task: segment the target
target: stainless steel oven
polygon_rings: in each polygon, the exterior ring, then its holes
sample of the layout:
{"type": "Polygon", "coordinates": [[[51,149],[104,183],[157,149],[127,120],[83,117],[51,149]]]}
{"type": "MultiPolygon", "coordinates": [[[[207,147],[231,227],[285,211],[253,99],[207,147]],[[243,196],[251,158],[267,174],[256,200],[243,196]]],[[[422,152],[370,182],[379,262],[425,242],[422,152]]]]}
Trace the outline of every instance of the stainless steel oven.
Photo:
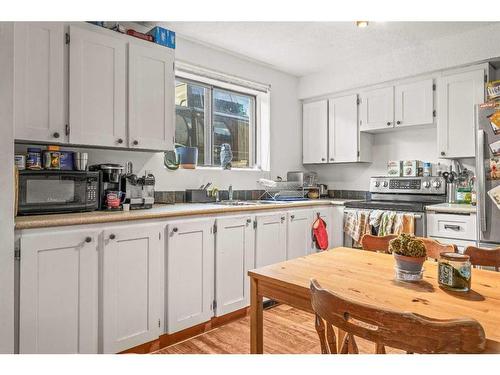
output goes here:
{"type": "Polygon", "coordinates": [[[18,215],[73,212],[92,211],[98,209],[99,198],[98,194],[99,180],[99,172],[75,171],[49,170],[24,170],[19,171],[18,194],[18,215]]]}
{"type": "MultiPolygon", "coordinates": [[[[412,213],[415,217],[415,235],[421,237],[426,237],[426,225],[425,206],[438,203],[442,203],[446,201],[446,185],[443,177],[372,177],[370,180],[370,191],[371,195],[370,199],[363,201],[358,201],[346,202],[344,218],[349,210],[377,210],[394,211],[398,213],[412,213]]],[[[344,245],[350,247],[353,245],[353,240],[344,233],[344,245]]]]}

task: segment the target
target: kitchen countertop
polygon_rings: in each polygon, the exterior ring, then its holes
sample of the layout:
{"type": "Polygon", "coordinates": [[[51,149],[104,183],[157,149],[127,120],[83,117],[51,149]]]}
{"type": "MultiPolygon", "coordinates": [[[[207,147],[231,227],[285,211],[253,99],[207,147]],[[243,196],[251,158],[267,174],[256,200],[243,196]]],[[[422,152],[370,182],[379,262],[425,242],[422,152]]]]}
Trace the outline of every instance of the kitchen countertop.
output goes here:
{"type": "Polygon", "coordinates": [[[250,211],[259,211],[303,207],[333,205],[343,206],[346,201],[350,201],[353,199],[319,199],[317,200],[299,201],[295,202],[273,203],[254,205],[233,206],[211,203],[191,203],[169,204],[155,204],[153,208],[149,209],[113,212],[105,211],[96,211],[90,212],[23,216],[19,216],[15,218],[15,230],[25,229],[55,227],[126,221],[190,216],[234,213],[250,211]]]}
{"type": "Polygon", "coordinates": [[[477,207],[470,204],[447,203],[438,204],[426,206],[426,211],[431,211],[445,213],[454,213],[461,214],[476,213],[476,209],[477,207]]]}

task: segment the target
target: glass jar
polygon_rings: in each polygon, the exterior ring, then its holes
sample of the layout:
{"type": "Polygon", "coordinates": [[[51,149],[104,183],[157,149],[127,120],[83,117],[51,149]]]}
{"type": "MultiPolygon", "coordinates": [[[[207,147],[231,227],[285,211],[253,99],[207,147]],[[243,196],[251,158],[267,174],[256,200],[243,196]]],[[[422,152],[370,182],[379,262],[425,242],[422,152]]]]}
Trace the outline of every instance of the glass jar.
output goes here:
{"type": "Polygon", "coordinates": [[[441,253],[438,265],[438,281],[439,285],[447,289],[455,291],[469,291],[471,288],[471,264],[468,255],[448,252],[449,253],[441,253]]]}
{"type": "Polygon", "coordinates": [[[42,169],[41,153],[41,149],[39,148],[27,148],[27,153],[26,168],[32,170],[38,170],[42,169]]]}
{"type": "Polygon", "coordinates": [[[48,146],[47,150],[43,152],[43,165],[45,169],[54,169],[59,170],[60,168],[60,147],[58,146],[48,146]]]}
{"type": "Polygon", "coordinates": [[[472,196],[470,187],[459,187],[456,192],[456,199],[457,203],[468,204],[470,204],[472,196]]]}

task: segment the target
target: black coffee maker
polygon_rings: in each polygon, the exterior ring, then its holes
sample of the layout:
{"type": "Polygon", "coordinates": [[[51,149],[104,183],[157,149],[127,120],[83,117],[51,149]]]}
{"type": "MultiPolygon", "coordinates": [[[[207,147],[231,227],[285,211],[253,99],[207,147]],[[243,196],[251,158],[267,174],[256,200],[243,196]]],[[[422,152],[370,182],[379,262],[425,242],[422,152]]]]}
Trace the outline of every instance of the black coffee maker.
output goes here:
{"type": "Polygon", "coordinates": [[[99,210],[121,210],[123,201],[125,197],[124,193],[122,191],[122,178],[124,167],[118,164],[111,164],[102,164],[94,165],[89,167],[89,171],[99,171],[100,178],[99,185],[99,191],[100,201],[99,210]]]}

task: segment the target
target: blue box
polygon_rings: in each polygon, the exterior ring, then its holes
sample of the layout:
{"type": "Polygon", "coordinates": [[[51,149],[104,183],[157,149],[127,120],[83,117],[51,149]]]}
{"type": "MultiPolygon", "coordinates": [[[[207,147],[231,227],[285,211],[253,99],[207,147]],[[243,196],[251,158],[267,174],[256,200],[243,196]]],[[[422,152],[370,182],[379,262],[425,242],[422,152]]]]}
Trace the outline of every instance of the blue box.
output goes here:
{"type": "Polygon", "coordinates": [[[153,36],[154,40],[155,43],[174,49],[175,49],[175,32],[158,26],[150,30],[147,34],[153,36]]]}

